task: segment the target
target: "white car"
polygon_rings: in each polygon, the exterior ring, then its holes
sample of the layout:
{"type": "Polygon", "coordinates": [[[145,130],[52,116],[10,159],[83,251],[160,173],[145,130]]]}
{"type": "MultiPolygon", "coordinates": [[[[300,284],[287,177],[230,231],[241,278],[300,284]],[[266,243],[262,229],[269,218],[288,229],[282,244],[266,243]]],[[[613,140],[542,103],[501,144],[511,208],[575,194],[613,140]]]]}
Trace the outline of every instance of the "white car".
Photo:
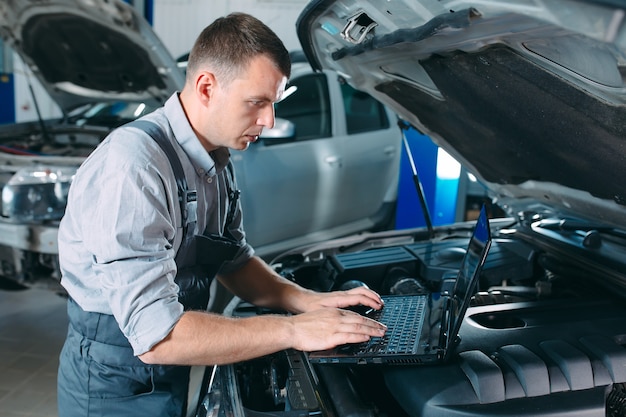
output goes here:
{"type": "MultiPolygon", "coordinates": [[[[63,118],[0,126],[0,186],[2,193],[0,216],[0,276],[24,286],[45,286],[58,290],[57,225],[65,210],[66,198],[75,170],[112,128],[136,118],[156,108],[184,84],[184,72],[166,50],[147,23],[123,1],[94,0],[87,3],[77,0],[17,0],[0,3],[0,33],[6,45],[15,49],[63,112],[63,118]]],[[[260,140],[244,152],[233,152],[248,239],[259,255],[267,257],[295,246],[363,231],[393,227],[402,139],[395,115],[368,94],[356,90],[334,71],[314,72],[301,55],[295,54],[288,98],[276,105],[277,127],[264,132],[260,140]]]]}

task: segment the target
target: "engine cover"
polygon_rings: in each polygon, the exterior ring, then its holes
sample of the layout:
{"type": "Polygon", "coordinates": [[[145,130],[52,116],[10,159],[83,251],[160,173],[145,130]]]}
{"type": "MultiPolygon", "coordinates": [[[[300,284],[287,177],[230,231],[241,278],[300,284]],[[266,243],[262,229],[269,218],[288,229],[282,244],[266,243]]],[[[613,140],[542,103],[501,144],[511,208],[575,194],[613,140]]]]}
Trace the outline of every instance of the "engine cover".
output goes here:
{"type": "Polygon", "coordinates": [[[585,410],[585,416],[605,417],[606,413],[606,398],[613,385],[626,382],[626,348],[626,308],[607,302],[570,301],[522,303],[470,308],[460,331],[461,342],[453,361],[443,366],[388,368],[383,370],[385,380],[390,392],[410,416],[428,417],[459,416],[581,416],[581,410],[585,410]]]}

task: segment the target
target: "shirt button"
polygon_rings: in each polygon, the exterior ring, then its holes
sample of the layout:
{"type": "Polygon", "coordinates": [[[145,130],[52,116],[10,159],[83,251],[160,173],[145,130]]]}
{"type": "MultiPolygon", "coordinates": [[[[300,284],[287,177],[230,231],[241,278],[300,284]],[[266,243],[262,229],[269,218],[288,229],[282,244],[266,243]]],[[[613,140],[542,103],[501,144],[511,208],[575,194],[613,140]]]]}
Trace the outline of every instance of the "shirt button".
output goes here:
{"type": "Polygon", "coordinates": [[[212,183],[213,180],[212,177],[208,177],[206,181],[208,182],[206,183],[210,183],[208,184],[212,183]]]}
{"type": "Polygon", "coordinates": [[[201,168],[199,168],[197,172],[198,172],[199,175],[201,175],[205,173],[205,170],[201,168]]]}

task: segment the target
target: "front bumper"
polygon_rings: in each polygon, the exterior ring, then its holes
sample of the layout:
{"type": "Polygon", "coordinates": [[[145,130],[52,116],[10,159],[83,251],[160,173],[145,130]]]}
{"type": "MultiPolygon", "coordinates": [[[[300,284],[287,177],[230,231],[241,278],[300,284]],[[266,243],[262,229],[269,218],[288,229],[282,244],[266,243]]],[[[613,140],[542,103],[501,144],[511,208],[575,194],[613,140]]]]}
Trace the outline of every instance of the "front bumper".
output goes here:
{"type": "Polygon", "coordinates": [[[0,221],[0,278],[7,279],[15,282],[22,286],[48,289],[59,292],[64,292],[60,286],[60,271],[58,259],[58,245],[57,241],[58,229],[57,224],[35,225],[9,223],[0,221]]]}
{"type": "Polygon", "coordinates": [[[46,254],[58,254],[58,245],[57,241],[58,229],[58,225],[40,225],[16,224],[0,222],[0,246],[5,246],[19,250],[29,251],[46,254]]]}

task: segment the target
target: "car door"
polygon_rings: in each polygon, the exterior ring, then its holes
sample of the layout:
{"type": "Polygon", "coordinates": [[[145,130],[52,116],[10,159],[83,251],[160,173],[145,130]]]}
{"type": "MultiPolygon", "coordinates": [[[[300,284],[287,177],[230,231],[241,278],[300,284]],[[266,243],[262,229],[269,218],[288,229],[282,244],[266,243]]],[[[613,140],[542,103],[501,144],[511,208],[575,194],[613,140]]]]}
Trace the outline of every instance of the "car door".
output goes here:
{"type": "Polygon", "coordinates": [[[335,137],[339,151],[336,163],[340,168],[334,177],[336,197],[336,202],[333,215],[329,222],[330,227],[367,222],[371,228],[385,209],[390,210],[396,199],[399,170],[400,152],[402,148],[402,135],[395,119],[395,115],[369,94],[355,89],[345,82],[341,76],[337,75],[339,81],[330,85],[338,88],[341,99],[336,100],[344,104],[341,116],[337,121],[337,128],[340,133],[335,137]]]}
{"type": "Polygon", "coordinates": [[[292,77],[289,87],[295,87],[295,92],[275,105],[276,117],[287,119],[294,123],[296,130],[296,137],[288,140],[265,138],[253,144],[244,152],[232,152],[239,185],[242,190],[242,204],[244,212],[244,223],[250,243],[262,252],[285,249],[296,244],[307,242],[311,235],[328,227],[328,221],[334,210],[334,196],[338,195],[335,189],[338,185],[335,180],[338,167],[333,163],[340,152],[338,142],[334,140],[332,128],[332,111],[326,74],[309,72],[292,77]]]}

